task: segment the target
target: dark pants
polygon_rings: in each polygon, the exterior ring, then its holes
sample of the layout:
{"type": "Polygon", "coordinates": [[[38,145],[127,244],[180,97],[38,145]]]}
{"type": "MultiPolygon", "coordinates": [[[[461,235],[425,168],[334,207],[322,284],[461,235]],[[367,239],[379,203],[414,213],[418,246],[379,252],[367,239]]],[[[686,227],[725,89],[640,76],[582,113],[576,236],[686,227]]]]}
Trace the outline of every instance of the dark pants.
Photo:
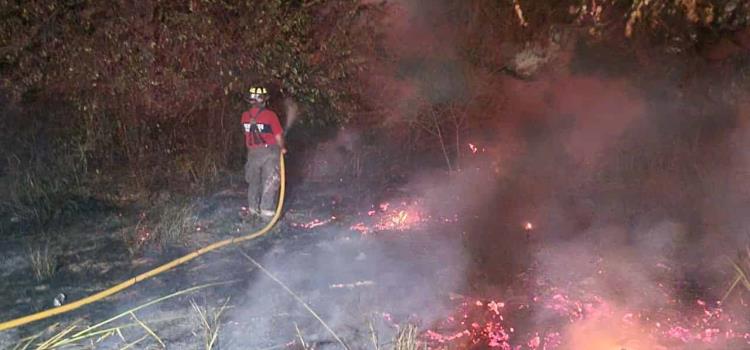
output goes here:
{"type": "Polygon", "coordinates": [[[248,205],[249,210],[256,213],[262,210],[266,210],[275,211],[280,180],[279,169],[279,162],[280,150],[277,146],[259,147],[249,148],[247,154],[247,161],[245,165],[245,178],[248,185],[248,205]]]}

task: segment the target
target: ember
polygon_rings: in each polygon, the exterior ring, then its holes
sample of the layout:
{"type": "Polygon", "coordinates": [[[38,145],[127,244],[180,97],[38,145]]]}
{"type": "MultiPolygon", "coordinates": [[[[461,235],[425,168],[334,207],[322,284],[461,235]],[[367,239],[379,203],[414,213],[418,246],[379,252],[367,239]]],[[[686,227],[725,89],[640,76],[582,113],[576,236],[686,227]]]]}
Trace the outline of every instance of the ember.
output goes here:
{"type": "Polygon", "coordinates": [[[335,216],[332,216],[328,219],[323,220],[315,219],[307,223],[292,223],[291,226],[294,227],[298,227],[308,229],[312,229],[320,226],[325,225],[337,219],[336,218],[335,216]]]}
{"type": "MultiPolygon", "coordinates": [[[[714,348],[743,348],[750,345],[750,331],[740,323],[741,319],[727,313],[716,303],[696,300],[683,309],[673,296],[668,304],[650,309],[630,309],[609,301],[606,297],[572,287],[562,288],[552,287],[540,281],[533,283],[528,279],[524,284],[543,288],[542,291],[508,299],[485,299],[460,296],[455,311],[423,332],[419,337],[427,349],[460,349],[493,348],[512,350],[573,349],[593,350],[608,349],[616,350],[689,349],[708,345],[714,348]]],[[[350,229],[365,235],[385,231],[402,231],[413,230],[424,224],[456,222],[459,216],[434,218],[426,212],[419,200],[377,203],[359,214],[350,229]]],[[[331,284],[329,289],[351,289],[375,286],[375,281],[331,284]]],[[[336,216],[323,220],[316,219],[306,223],[292,224],[297,227],[313,229],[332,222],[336,216]]],[[[537,229],[532,221],[524,221],[521,226],[528,233],[537,229]]],[[[659,284],[665,294],[669,293],[663,285],[659,284]]],[[[668,270],[666,264],[657,266],[668,270]]]]}
{"type": "Polygon", "coordinates": [[[478,148],[473,144],[469,143],[468,145],[472,153],[475,154],[478,152],[478,148]]]}
{"type": "Polygon", "coordinates": [[[478,146],[472,143],[469,143],[468,146],[472,154],[476,154],[485,152],[488,150],[484,147],[478,146]]]}
{"type": "Polygon", "coordinates": [[[510,308],[505,302],[465,299],[457,306],[454,316],[449,316],[434,328],[423,333],[422,339],[430,349],[469,349],[477,346],[513,350],[540,349],[592,350],[609,349],[617,350],[684,349],[693,349],[703,343],[719,348],[744,348],[750,344],[750,332],[746,329],[738,330],[741,326],[735,318],[726,315],[721,308],[707,306],[705,302],[697,301],[694,308],[680,311],[678,317],[674,316],[676,311],[669,308],[654,310],[625,311],[609,303],[599,296],[593,295],[575,298],[556,288],[552,288],[542,295],[530,296],[527,301],[513,303],[510,308]],[[546,315],[544,325],[522,330],[512,324],[528,316],[529,312],[546,315]]]}
{"type": "Polygon", "coordinates": [[[359,222],[351,226],[350,229],[365,234],[382,231],[404,231],[413,229],[417,226],[429,220],[430,216],[425,214],[417,200],[411,203],[403,202],[395,208],[388,202],[382,203],[375,209],[369,210],[367,214],[369,225],[364,222],[359,222]]]}

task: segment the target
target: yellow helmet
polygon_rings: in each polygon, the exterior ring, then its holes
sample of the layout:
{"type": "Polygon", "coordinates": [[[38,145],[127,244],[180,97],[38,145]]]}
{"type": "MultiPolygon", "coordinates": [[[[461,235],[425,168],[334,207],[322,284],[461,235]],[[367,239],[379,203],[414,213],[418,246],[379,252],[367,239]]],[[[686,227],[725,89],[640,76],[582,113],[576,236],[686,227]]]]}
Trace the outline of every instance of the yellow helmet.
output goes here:
{"type": "Polygon", "coordinates": [[[263,102],[267,99],[268,95],[267,89],[264,87],[254,86],[249,89],[249,96],[251,101],[258,102],[263,102]]]}

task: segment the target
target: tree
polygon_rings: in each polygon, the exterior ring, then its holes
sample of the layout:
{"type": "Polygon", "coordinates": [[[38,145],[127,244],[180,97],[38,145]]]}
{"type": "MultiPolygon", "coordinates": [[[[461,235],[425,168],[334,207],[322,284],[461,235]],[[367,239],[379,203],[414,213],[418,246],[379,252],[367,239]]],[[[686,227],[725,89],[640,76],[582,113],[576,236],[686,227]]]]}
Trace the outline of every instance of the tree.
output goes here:
{"type": "Polygon", "coordinates": [[[338,123],[351,117],[363,105],[358,80],[366,69],[377,31],[378,5],[366,5],[357,0],[337,1],[277,1],[229,2],[204,0],[119,2],[38,0],[20,2],[0,1],[0,68],[3,92],[12,103],[29,110],[44,98],[69,111],[67,129],[76,133],[89,157],[107,162],[123,159],[136,171],[164,163],[161,154],[166,153],[171,160],[186,159],[196,162],[199,158],[191,155],[213,154],[210,160],[224,164],[236,147],[236,116],[244,106],[240,96],[249,84],[265,84],[275,87],[279,94],[295,98],[308,112],[305,122],[312,124],[338,123]],[[182,153],[192,156],[179,158],[182,153]]]}

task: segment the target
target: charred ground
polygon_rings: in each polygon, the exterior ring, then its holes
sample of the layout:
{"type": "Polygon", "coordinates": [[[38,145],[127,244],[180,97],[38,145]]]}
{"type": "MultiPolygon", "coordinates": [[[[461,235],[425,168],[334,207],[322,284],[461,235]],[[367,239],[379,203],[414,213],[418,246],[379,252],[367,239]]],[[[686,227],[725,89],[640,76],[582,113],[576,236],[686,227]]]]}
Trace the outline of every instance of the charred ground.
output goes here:
{"type": "MultiPolygon", "coordinates": [[[[543,345],[574,349],[607,347],[590,339],[631,338],[644,342],[632,348],[742,347],[748,320],[702,319],[706,327],[692,330],[675,323],[663,334],[650,320],[744,311],[743,294],[716,305],[748,258],[736,248],[747,246],[749,78],[748,4],[741,2],[671,1],[404,1],[389,2],[355,1],[260,1],[253,3],[143,1],[135,5],[88,2],[0,2],[0,53],[1,91],[0,232],[3,242],[1,302],[3,320],[48,307],[59,291],[75,299],[211,242],[251,230],[259,224],[243,219],[242,144],[238,123],[245,86],[259,82],[271,86],[273,107],[285,116],[285,97],[301,105],[300,119],[288,122],[288,204],[281,224],[270,238],[239,248],[265,265],[313,305],[354,348],[372,346],[369,325],[389,341],[397,324],[420,323],[420,341],[449,347],[478,348],[515,344],[534,349],[543,345]],[[608,313],[640,316],[626,328],[602,315],[608,313]],[[471,322],[445,322],[458,303],[471,322]],[[713,328],[738,335],[703,344],[713,328]],[[511,314],[497,312],[500,299],[522,311],[511,314]],[[621,334],[609,334],[598,327],[612,324],[621,334]],[[500,315],[516,322],[515,334],[500,315]]],[[[229,299],[222,336],[223,347],[267,347],[306,339],[321,347],[338,345],[325,330],[255,269],[235,248],[143,284],[102,304],[56,320],[66,323],[80,318],[91,323],[170,291],[207,282],[233,281],[192,298],[212,311],[229,299]]],[[[201,327],[178,321],[157,330],[174,347],[201,346],[201,327]]],[[[150,320],[191,315],[188,297],[142,315],[150,320]]],[[[50,325],[46,323],[4,335],[5,346],[50,325]]]]}

